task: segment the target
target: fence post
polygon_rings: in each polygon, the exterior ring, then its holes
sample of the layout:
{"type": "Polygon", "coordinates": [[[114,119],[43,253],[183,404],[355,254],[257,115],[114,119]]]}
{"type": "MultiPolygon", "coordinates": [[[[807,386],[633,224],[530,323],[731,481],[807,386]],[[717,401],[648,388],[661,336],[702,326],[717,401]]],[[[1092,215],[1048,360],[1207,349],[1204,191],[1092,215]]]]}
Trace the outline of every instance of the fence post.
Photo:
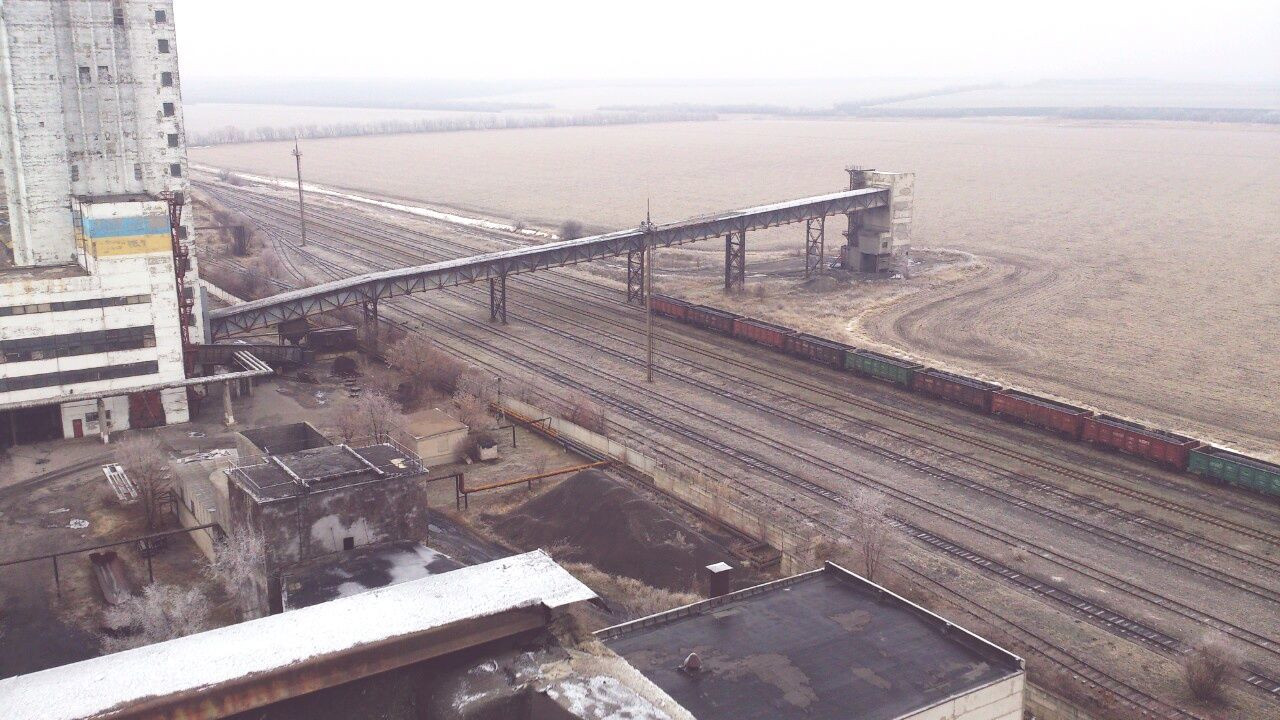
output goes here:
{"type": "Polygon", "coordinates": [[[60,599],[61,595],[60,582],[60,577],[57,559],[58,555],[54,555],[52,559],[55,578],[55,583],[57,595],[60,599]]]}

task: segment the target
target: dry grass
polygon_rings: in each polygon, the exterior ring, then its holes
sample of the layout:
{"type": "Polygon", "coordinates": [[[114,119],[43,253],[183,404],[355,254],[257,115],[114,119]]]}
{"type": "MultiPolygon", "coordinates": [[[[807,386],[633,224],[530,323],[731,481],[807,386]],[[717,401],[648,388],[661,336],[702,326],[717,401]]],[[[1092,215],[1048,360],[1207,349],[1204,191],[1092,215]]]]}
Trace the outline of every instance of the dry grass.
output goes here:
{"type": "Polygon", "coordinates": [[[587,563],[562,563],[563,567],[604,599],[616,613],[620,611],[629,619],[646,616],[699,601],[701,597],[691,593],[680,593],[654,587],[632,578],[606,573],[587,563]]]}

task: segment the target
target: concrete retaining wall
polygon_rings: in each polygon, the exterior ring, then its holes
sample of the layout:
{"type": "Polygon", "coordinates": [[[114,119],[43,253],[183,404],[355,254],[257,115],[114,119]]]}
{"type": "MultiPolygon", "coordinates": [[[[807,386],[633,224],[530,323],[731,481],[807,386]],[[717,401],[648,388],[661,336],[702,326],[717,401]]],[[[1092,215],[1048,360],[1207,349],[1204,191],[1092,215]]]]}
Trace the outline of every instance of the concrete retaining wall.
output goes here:
{"type": "Polygon", "coordinates": [[[1096,716],[1089,713],[1071,702],[1064,700],[1029,682],[1026,687],[1025,706],[1028,720],[1097,720],[1096,716]]]}
{"type": "Polygon", "coordinates": [[[655,488],[694,507],[737,531],[768,544],[782,552],[781,572],[791,574],[813,569],[817,564],[814,555],[816,536],[795,532],[764,517],[732,498],[721,486],[711,481],[680,476],[665,469],[661,462],[614,440],[552,415],[533,405],[508,397],[501,397],[497,403],[504,409],[527,418],[539,420],[546,418],[551,430],[568,440],[628,466],[652,479],[655,488]]]}

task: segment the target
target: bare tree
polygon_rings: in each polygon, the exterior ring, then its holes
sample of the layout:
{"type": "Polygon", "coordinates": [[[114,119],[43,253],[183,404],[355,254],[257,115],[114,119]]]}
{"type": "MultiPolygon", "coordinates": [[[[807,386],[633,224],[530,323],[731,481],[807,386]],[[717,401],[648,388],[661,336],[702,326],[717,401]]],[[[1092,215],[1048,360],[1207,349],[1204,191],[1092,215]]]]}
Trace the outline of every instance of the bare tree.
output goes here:
{"type": "Polygon", "coordinates": [[[457,391],[459,382],[466,370],[466,366],[455,358],[440,350],[428,339],[421,335],[411,334],[401,339],[386,352],[386,359],[389,364],[407,375],[409,380],[419,392],[429,387],[450,396],[457,391]]]}
{"type": "Polygon", "coordinates": [[[162,446],[154,435],[135,434],[118,443],[115,450],[117,460],[137,489],[140,502],[142,506],[147,530],[151,531],[155,529],[159,518],[159,497],[170,489],[168,460],[162,446]]]}
{"type": "Polygon", "coordinates": [[[491,375],[475,369],[469,369],[458,378],[455,395],[470,395],[487,404],[495,400],[496,396],[495,384],[491,375]]]}
{"type": "Polygon", "coordinates": [[[357,416],[359,431],[356,436],[372,436],[378,441],[383,441],[392,430],[403,423],[403,418],[399,406],[392,400],[384,395],[374,392],[367,392],[359,398],[350,414],[357,416]]]}
{"type": "Polygon", "coordinates": [[[583,236],[584,228],[584,224],[577,220],[571,219],[563,222],[560,229],[560,235],[561,239],[568,240],[576,239],[583,236]]]}
{"type": "Polygon", "coordinates": [[[1185,657],[1183,663],[1185,678],[1189,690],[1194,697],[1201,701],[1217,702],[1222,700],[1222,691],[1224,683],[1239,667],[1242,661],[1238,653],[1220,637],[1211,635],[1201,639],[1185,657]]]}
{"type": "Polygon", "coordinates": [[[455,417],[473,431],[486,430],[490,424],[488,403],[478,397],[461,392],[454,395],[453,401],[455,417]]]}
{"type": "Polygon", "coordinates": [[[115,632],[102,640],[104,649],[111,652],[157,643],[209,629],[211,605],[206,594],[198,587],[180,588],[172,585],[152,584],[145,587],[142,594],[104,611],[104,625],[115,632]]]}
{"type": "Polygon", "coordinates": [[[881,565],[891,540],[891,528],[889,522],[887,503],[882,495],[863,488],[854,499],[854,518],[856,541],[861,552],[865,577],[873,582],[881,565]]]}
{"type": "Polygon", "coordinates": [[[606,430],[606,418],[601,408],[584,394],[575,392],[564,401],[564,413],[567,420],[586,429],[603,435],[606,430]]]}
{"type": "Polygon", "coordinates": [[[344,444],[349,444],[356,438],[365,434],[365,422],[363,414],[356,410],[340,413],[337,422],[337,431],[344,444]]]}
{"type": "Polygon", "coordinates": [[[234,599],[242,620],[246,618],[246,610],[251,604],[248,595],[259,582],[265,570],[265,554],[263,538],[258,532],[246,530],[235,535],[227,537],[216,546],[214,558],[207,570],[207,575],[221,585],[229,597],[234,599]]]}

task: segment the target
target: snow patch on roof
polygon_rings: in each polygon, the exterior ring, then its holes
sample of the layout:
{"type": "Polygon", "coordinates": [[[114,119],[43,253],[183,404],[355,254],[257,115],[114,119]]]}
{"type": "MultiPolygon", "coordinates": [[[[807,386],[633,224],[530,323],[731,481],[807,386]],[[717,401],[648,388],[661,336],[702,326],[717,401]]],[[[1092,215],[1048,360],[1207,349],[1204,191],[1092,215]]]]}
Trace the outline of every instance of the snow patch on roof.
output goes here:
{"type": "Polygon", "coordinates": [[[249,675],[272,672],[364,645],[519,608],[542,605],[553,608],[596,598],[594,593],[539,550],[375,590],[277,615],[22,676],[0,680],[0,716],[8,720],[81,720],[150,697],[161,697],[211,687],[249,675]]]}

